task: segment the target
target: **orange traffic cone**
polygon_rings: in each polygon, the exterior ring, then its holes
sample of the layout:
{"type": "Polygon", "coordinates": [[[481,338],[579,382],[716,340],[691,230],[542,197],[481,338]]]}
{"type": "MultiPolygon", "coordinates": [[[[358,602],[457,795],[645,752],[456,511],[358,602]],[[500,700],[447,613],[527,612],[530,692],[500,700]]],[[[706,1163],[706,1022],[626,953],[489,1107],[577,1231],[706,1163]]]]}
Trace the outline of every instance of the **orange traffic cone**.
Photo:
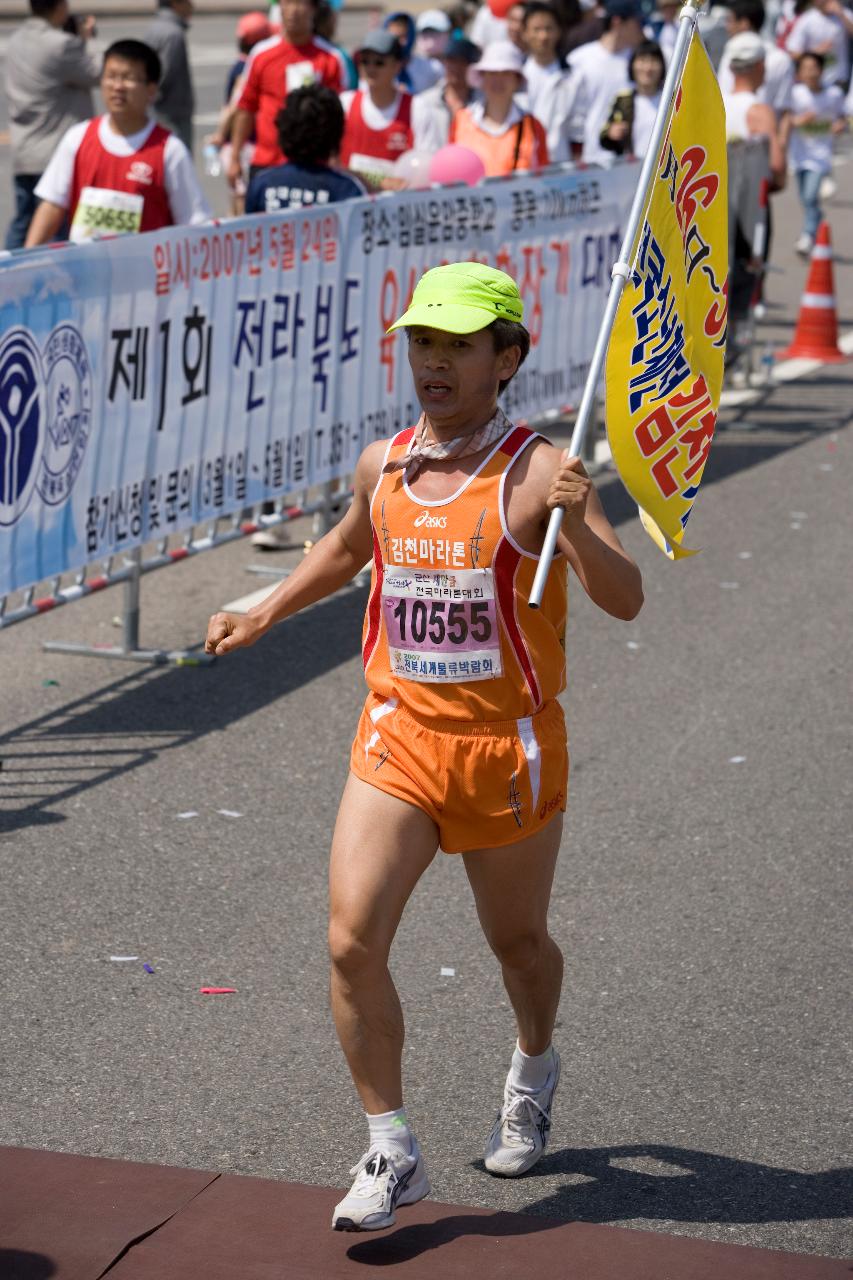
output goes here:
{"type": "Polygon", "coordinates": [[[844,362],[848,357],[838,348],[838,327],[833,275],[829,224],[825,221],[820,224],[812,252],[805,292],[802,297],[796,331],[792,344],[779,354],[780,358],[803,357],[830,363],[844,362]]]}

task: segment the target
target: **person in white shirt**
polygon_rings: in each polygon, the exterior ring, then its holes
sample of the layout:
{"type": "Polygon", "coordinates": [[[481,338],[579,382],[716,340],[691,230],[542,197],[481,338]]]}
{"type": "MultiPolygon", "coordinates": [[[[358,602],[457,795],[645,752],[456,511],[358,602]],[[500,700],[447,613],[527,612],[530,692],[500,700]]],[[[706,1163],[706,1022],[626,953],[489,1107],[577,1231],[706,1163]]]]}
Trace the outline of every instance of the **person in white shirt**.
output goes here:
{"type": "Polygon", "coordinates": [[[812,0],[811,7],[799,16],[788,34],[785,47],[794,58],[807,51],[821,54],[825,61],[823,76],[824,87],[836,83],[846,87],[850,74],[849,39],[853,32],[853,12],[841,4],[839,0],[812,0]]]}
{"type": "Polygon", "coordinates": [[[820,200],[822,179],[832,171],[833,138],[846,129],[844,93],[838,85],[823,87],[824,60],[820,54],[805,52],[797,59],[797,79],[793,91],[792,127],[789,152],[790,165],[796,176],[804,217],[803,231],[795,245],[795,251],[805,257],[811,253],[818,227],[823,218],[820,200]]]}
{"type": "MultiPolygon", "coordinates": [[[[765,78],[757,93],[760,101],[768,103],[775,111],[784,147],[789,127],[788,117],[791,107],[791,97],[795,73],[793,61],[789,55],[765,38],[765,78]]],[[[752,32],[760,35],[765,25],[766,12],[763,0],[733,0],[728,21],[730,38],[742,32],[752,32]]],[[[718,78],[722,94],[729,93],[733,90],[733,77],[725,49],[718,68],[718,78]]]]}
{"type": "Polygon", "coordinates": [[[470,84],[468,77],[469,68],[477,63],[481,55],[481,49],[465,37],[451,40],[442,60],[444,75],[437,85],[415,96],[412,101],[412,126],[414,137],[414,150],[421,153],[433,153],[447,145],[452,121],[458,111],[465,107],[482,100],[482,93],[470,84]]]}
{"type": "Polygon", "coordinates": [[[523,26],[523,40],[528,53],[523,69],[527,84],[527,107],[545,128],[551,164],[571,160],[569,134],[569,124],[577,92],[577,81],[572,79],[566,64],[558,52],[562,31],[558,15],[554,8],[544,0],[529,0],[525,7],[523,26]]]}
{"type": "MultiPolygon", "coordinates": [[[[739,33],[728,42],[725,50],[734,80],[733,91],[723,94],[731,171],[735,163],[743,163],[743,145],[754,139],[767,139],[769,169],[770,189],[781,189],[785,184],[786,166],[784,151],[780,143],[776,116],[769,104],[760,101],[758,92],[764,80],[765,52],[763,41],[758,34],[751,31],[739,33]]],[[[729,306],[730,333],[727,359],[734,360],[744,348],[738,337],[740,324],[748,319],[758,285],[762,277],[762,256],[757,247],[756,234],[763,221],[765,258],[770,239],[769,206],[741,208],[730,204],[730,273],[729,306]]],[[[730,201],[738,190],[738,183],[729,185],[730,201]]]]}
{"type": "Polygon", "coordinates": [[[70,240],[77,243],[104,236],[152,230],[175,224],[201,224],[212,218],[185,144],[154,121],[152,113],[158,90],[160,64],[157,52],[137,40],[123,40],[110,45],[104,56],[101,91],[107,113],[101,117],[73,126],[62,138],[35,190],[40,203],[29,228],[25,248],[32,248],[55,240],[67,219],[70,224],[70,240]]]}
{"type": "Polygon", "coordinates": [[[524,64],[529,109],[536,114],[537,104],[544,91],[555,80],[561,78],[567,66],[557,53],[561,34],[560,24],[555,10],[544,0],[530,0],[525,6],[523,25],[523,40],[529,55],[524,64]]]}
{"type": "Polygon", "coordinates": [[[634,50],[644,38],[640,10],[633,0],[606,0],[603,33],[599,39],[576,49],[570,54],[569,67],[576,92],[570,126],[571,139],[582,144],[582,157],[585,162],[608,165],[613,157],[601,146],[600,135],[617,94],[630,88],[628,66],[634,50]]]}
{"type": "Polygon", "coordinates": [[[781,145],[775,111],[759,98],[759,91],[765,77],[765,48],[761,37],[753,32],[741,32],[727,43],[725,51],[733,78],[733,89],[722,94],[726,117],[727,142],[745,141],[753,138],[768,137],[770,175],[774,184],[779,190],[784,186],[786,170],[784,150],[781,145]]]}
{"type": "Polygon", "coordinates": [[[662,88],[666,73],[666,62],[660,46],[655,41],[643,41],[635,50],[629,63],[629,75],[633,88],[617,96],[607,122],[602,130],[601,143],[605,149],[619,155],[631,155],[643,159],[648,149],[662,96],[662,88]]]}

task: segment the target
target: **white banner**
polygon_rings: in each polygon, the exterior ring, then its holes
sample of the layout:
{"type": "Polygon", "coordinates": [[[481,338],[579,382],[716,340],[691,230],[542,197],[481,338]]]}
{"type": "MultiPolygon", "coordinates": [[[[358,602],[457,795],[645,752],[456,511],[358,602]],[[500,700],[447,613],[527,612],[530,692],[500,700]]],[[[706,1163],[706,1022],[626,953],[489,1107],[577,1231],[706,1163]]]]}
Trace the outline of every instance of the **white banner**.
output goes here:
{"type": "Polygon", "coordinates": [[[351,473],[362,447],[417,420],[404,334],[384,335],[404,308],[422,271],[445,262],[474,259],[508,270],[520,283],[532,353],[503,398],[508,414],[523,418],[578,402],[638,173],[636,165],[346,202],[319,210],[250,217],[207,228],[182,228],[14,256],[0,265],[0,594],[255,503],[351,473]]]}

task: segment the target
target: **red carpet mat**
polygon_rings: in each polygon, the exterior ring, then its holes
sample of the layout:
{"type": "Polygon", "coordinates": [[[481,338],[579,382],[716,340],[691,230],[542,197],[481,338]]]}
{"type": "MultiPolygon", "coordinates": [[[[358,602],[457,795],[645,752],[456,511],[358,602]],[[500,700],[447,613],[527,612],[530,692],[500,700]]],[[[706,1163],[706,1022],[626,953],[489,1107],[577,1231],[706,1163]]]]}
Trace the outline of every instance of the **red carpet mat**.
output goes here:
{"type": "Polygon", "coordinates": [[[63,1280],[93,1280],[102,1274],[131,1242],[158,1228],[218,1178],[215,1173],[77,1156],[23,1148],[0,1148],[0,1280],[40,1280],[52,1277],[63,1280]]]}
{"type": "Polygon", "coordinates": [[[0,1280],[97,1280],[107,1272],[110,1280],[325,1280],[398,1273],[407,1280],[514,1280],[549,1275],[561,1280],[851,1280],[847,1262],[709,1242],[693,1238],[441,1204],[429,1200],[399,1210],[396,1227],[374,1234],[334,1233],[329,1226],[339,1190],[22,1149],[0,1148],[0,1280]]]}

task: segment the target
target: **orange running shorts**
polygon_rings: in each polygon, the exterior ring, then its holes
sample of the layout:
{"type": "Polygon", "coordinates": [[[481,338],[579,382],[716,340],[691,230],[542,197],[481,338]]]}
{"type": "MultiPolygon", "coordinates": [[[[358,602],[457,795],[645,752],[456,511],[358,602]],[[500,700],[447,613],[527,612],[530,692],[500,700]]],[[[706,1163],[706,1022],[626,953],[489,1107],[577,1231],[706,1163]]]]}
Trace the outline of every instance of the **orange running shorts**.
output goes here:
{"type": "Polygon", "coordinates": [[[565,723],[561,704],[551,700],[536,715],[518,720],[484,723],[419,719],[393,699],[384,700],[371,693],[364,707],[352,749],[350,767],[355,776],[385,792],[398,797],[427,813],[439,827],[440,847],[449,854],[502,846],[522,840],[540,830],[558,811],[566,811],[568,758],[565,723]]]}

